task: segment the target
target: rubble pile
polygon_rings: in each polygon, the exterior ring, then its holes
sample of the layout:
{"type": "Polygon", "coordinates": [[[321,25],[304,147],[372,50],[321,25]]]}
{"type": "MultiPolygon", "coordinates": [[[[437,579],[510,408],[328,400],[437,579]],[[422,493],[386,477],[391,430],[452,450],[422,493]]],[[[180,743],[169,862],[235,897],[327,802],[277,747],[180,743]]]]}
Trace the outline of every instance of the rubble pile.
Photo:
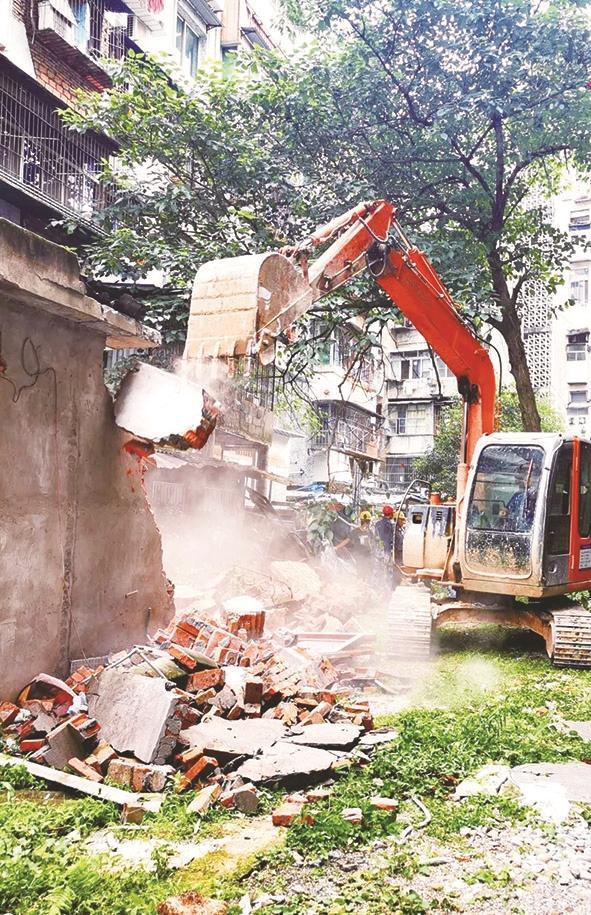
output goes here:
{"type": "MultiPolygon", "coordinates": [[[[4,742],[11,755],[22,754],[31,763],[74,774],[89,782],[121,787],[137,794],[162,792],[169,777],[174,780],[174,790],[200,789],[191,803],[191,811],[202,815],[213,802],[248,813],[256,812],[258,786],[279,783],[295,787],[315,783],[351,765],[351,750],[363,754],[380,741],[378,734],[366,734],[374,728],[368,702],[356,697],[331,659],[314,655],[287,632],[280,632],[273,638],[265,635],[266,609],[262,601],[248,594],[223,599],[206,597],[175,617],[167,629],[156,632],[152,643],[76,666],[66,682],[41,674],[22,691],[16,703],[0,703],[0,721],[4,742]]],[[[298,593],[298,611],[310,595],[311,576],[294,569],[308,585],[284,584],[283,599],[298,593]]],[[[129,808],[141,819],[137,803],[129,808]]]]}

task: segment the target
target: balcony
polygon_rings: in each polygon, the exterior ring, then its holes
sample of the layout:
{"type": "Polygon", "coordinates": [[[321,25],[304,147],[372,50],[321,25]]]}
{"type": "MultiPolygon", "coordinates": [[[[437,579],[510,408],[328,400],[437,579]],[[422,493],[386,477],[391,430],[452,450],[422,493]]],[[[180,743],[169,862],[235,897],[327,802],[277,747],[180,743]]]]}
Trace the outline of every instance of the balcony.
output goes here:
{"type": "Polygon", "coordinates": [[[355,456],[382,461],[384,453],[383,418],[362,409],[349,403],[324,402],[317,405],[321,416],[322,428],[312,437],[311,446],[315,449],[324,449],[331,448],[355,456]]]}
{"type": "Polygon", "coordinates": [[[16,76],[8,64],[0,68],[0,180],[18,194],[23,194],[53,211],[68,217],[74,217],[76,221],[96,231],[97,216],[104,210],[110,201],[111,190],[99,181],[102,161],[112,154],[114,147],[106,138],[91,134],[81,135],[67,130],[56,110],[56,103],[53,97],[35,88],[35,84],[16,76]]]}
{"type": "Polygon", "coordinates": [[[119,0],[50,0],[37,0],[37,38],[66,64],[85,77],[91,87],[99,90],[109,85],[109,79],[101,60],[106,59],[119,60],[125,56],[130,9],[119,0]]]}

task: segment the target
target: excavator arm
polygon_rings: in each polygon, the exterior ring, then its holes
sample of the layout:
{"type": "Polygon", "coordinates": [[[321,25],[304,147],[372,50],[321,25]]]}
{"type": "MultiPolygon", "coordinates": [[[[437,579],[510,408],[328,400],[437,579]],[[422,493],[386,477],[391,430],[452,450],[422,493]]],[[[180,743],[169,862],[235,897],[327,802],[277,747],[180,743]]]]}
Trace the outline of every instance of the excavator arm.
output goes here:
{"type": "Polygon", "coordinates": [[[463,490],[462,481],[480,435],[494,431],[496,386],[492,363],[486,350],[460,316],[447,290],[424,254],[410,243],[397,222],[393,205],[384,199],[361,204],[319,229],[297,246],[263,254],[223,259],[206,263],[197,272],[193,291],[185,358],[200,361],[208,357],[232,358],[257,352],[262,362],[269,362],[273,357],[276,338],[321,298],[367,270],[455,375],[465,404],[464,434],[458,481],[458,498],[463,490]],[[312,259],[316,247],[332,242],[316,259],[312,259]]]}
{"type": "MultiPolygon", "coordinates": [[[[458,389],[465,402],[464,438],[461,464],[469,464],[477,441],[482,434],[494,431],[496,407],[496,383],[493,367],[487,351],[460,316],[449,293],[426,256],[409,242],[397,222],[393,205],[384,199],[360,205],[320,229],[299,245],[281,250],[283,254],[298,263],[312,291],[312,302],[306,302],[300,313],[310,308],[318,299],[341,286],[354,276],[368,269],[373,278],[454,374],[458,381],[458,389]],[[336,240],[311,265],[308,260],[315,247],[337,236],[336,240]]],[[[262,344],[267,329],[263,325],[258,333],[262,344]]]]}

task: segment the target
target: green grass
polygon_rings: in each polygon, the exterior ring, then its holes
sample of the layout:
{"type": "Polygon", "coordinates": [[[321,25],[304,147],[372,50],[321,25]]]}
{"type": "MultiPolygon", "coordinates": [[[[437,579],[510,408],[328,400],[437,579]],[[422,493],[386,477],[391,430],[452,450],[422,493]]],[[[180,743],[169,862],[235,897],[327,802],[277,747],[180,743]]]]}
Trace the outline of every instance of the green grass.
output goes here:
{"type": "Polygon", "coordinates": [[[375,794],[399,798],[402,813],[413,813],[410,822],[420,820],[420,814],[404,802],[414,794],[423,799],[433,816],[428,832],[445,839],[453,838],[461,826],[474,826],[522,818],[526,814],[515,802],[504,798],[476,799],[460,804],[449,799],[456,784],[488,763],[515,765],[538,762],[553,762],[591,758],[591,745],[572,733],[562,733],[556,726],[557,718],[591,719],[591,675],[585,671],[557,670],[544,658],[522,656],[523,636],[490,627],[485,632],[454,630],[442,633],[442,655],[428,681],[419,692],[417,706],[379,721],[393,726],[400,732],[397,742],[376,753],[368,766],[357,768],[340,780],[329,803],[318,807],[314,826],[299,824],[290,829],[288,844],[309,857],[326,855],[331,848],[353,847],[384,835],[396,835],[409,820],[371,809],[369,798],[375,794]],[[346,824],[340,816],[344,807],[361,807],[365,817],[361,825],[346,824]],[[462,650],[467,643],[471,650],[462,650]]]}

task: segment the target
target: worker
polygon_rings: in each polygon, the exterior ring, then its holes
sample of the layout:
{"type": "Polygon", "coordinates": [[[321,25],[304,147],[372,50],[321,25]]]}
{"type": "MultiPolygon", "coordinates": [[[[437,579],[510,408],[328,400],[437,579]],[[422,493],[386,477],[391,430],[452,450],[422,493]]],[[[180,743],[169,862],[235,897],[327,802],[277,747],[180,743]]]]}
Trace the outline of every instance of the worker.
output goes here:
{"type": "Polygon", "coordinates": [[[536,500],[541,468],[541,459],[530,461],[529,466],[522,468],[515,473],[515,491],[506,504],[499,512],[499,517],[504,529],[514,531],[530,531],[535,511],[536,500]]]}
{"type": "Polygon", "coordinates": [[[382,509],[382,516],[375,525],[375,532],[377,537],[381,543],[384,554],[391,558],[393,554],[394,542],[394,521],[393,523],[394,510],[391,505],[385,504],[382,509]]]}
{"type": "Polygon", "coordinates": [[[367,510],[362,510],[359,516],[359,529],[360,533],[364,534],[368,534],[370,532],[371,518],[371,513],[367,510]]]}

